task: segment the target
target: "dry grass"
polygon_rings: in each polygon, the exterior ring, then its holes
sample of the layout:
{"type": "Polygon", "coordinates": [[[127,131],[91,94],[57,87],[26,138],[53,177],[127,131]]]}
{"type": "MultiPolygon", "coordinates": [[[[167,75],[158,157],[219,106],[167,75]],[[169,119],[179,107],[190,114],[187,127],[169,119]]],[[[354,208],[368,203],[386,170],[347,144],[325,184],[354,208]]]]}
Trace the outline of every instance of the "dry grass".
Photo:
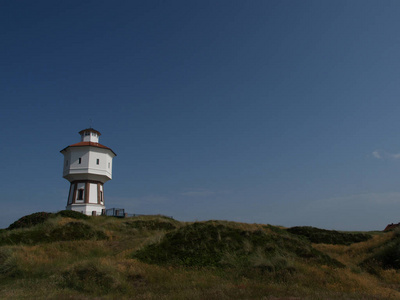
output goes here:
{"type": "MultiPolygon", "coordinates": [[[[369,274],[359,265],[366,259],[381,245],[393,238],[393,233],[376,235],[370,240],[348,246],[320,244],[313,245],[314,248],[341,262],[346,268],[337,268],[315,263],[310,264],[303,260],[287,256],[281,252],[269,256],[248,240],[242,241],[243,253],[253,253],[250,262],[254,269],[208,267],[191,267],[167,265],[163,266],[149,264],[130,258],[133,252],[147,245],[160,243],[168,230],[156,229],[153,224],[171,222],[177,229],[195,223],[182,223],[159,216],[133,219],[121,219],[97,217],[79,221],[96,229],[105,230],[109,240],[89,240],[59,241],[29,245],[7,245],[0,247],[0,299],[126,299],[371,299],[400,299],[400,273],[395,270],[379,270],[378,274],[369,274]],[[146,223],[126,224],[136,220],[152,222],[150,227],[142,226],[146,223]],[[273,269],[284,261],[285,267],[281,269],[273,269]],[[270,266],[267,271],[259,266],[270,266]],[[138,224],[143,227],[134,228],[138,224]]],[[[208,224],[225,226],[247,232],[262,232],[279,236],[282,229],[262,224],[250,224],[221,221],[213,221],[208,224]]],[[[77,221],[73,219],[57,217],[49,220],[46,226],[53,228],[77,221]]],[[[233,262],[237,261],[237,252],[226,252],[223,259],[233,262]]]]}
{"type": "Polygon", "coordinates": [[[370,255],[373,250],[393,238],[394,234],[393,232],[389,232],[389,233],[377,235],[374,235],[373,238],[367,241],[353,244],[348,246],[342,245],[317,244],[313,244],[313,247],[327,254],[341,262],[347,266],[351,267],[355,267],[363,261],[370,255]]]}

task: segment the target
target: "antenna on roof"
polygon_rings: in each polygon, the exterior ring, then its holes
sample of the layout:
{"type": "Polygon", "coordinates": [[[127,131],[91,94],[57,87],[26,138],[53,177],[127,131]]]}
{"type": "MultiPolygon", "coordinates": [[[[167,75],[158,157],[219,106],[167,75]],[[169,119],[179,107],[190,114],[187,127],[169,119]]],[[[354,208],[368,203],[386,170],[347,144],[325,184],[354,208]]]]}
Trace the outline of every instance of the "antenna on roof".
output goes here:
{"type": "Polygon", "coordinates": [[[92,129],[92,118],[90,118],[90,127],[88,127],[92,129]]]}

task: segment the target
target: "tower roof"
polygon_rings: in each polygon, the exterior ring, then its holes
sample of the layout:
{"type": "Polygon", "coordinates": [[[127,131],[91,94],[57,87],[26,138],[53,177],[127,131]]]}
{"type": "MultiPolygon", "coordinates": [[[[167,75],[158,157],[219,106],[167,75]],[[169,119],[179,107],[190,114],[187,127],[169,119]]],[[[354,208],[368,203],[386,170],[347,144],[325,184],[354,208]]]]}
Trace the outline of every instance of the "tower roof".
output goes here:
{"type": "Polygon", "coordinates": [[[98,136],[102,135],[101,134],[100,132],[92,128],[86,128],[88,129],[84,129],[79,132],[79,134],[83,135],[82,134],[86,131],[87,132],[93,132],[97,133],[98,136]]]}
{"type": "Polygon", "coordinates": [[[92,128],[88,128],[80,131],[79,133],[81,136],[81,141],[78,143],[73,144],[66,147],[60,151],[62,153],[71,147],[88,147],[86,146],[101,148],[109,150],[116,156],[116,153],[110,148],[99,143],[99,137],[101,134],[100,132],[92,128]]]}
{"type": "Polygon", "coordinates": [[[67,148],[72,147],[82,147],[89,146],[101,148],[110,150],[116,157],[116,153],[110,148],[99,143],[91,142],[80,142],[68,146],[60,151],[61,152],[65,151],[67,148]]]}

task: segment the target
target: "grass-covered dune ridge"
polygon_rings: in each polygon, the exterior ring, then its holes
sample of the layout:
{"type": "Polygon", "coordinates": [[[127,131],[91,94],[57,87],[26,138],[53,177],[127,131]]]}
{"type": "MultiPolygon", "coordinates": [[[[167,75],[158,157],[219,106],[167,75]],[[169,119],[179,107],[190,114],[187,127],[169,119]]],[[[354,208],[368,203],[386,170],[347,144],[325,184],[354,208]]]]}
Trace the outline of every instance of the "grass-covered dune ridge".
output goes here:
{"type": "Polygon", "coordinates": [[[67,217],[75,219],[88,219],[89,217],[81,213],[75,211],[67,210],[62,210],[61,212],[55,213],[39,212],[24,216],[13,223],[9,225],[8,230],[16,229],[21,228],[27,228],[32,227],[36,225],[44,223],[47,220],[54,217],[58,216],[67,217]]]}
{"type": "Polygon", "coordinates": [[[306,237],[309,241],[313,243],[334,244],[348,245],[369,240],[369,239],[373,237],[369,234],[361,233],[345,233],[333,230],[328,230],[307,226],[295,226],[297,227],[288,228],[287,231],[294,234],[306,237]]]}
{"type": "Polygon", "coordinates": [[[79,299],[270,299],[296,297],[302,299],[400,299],[400,274],[396,261],[399,238],[398,232],[382,233],[370,233],[371,239],[346,245],[311,242],[308,238],[271,225],[242,223],[222,221],[192,222],[182,222],[161,216],[145,216],[132,218],[88,217],[68,212],[54,214],[34,214],[20,219],[19,225],[0,231],[0,299],[36,298],[79,299]]]}
{"type": "Polygon", "coordinates": [[[366,260],[362,262],[362,266],[368,270],[373,273],[378,273],[381,268],[388,270],[393,269],[400,270],[400,228],[396,228],[392,234],[392,238],[381,244],[377,247],[370,249],[372,253],[366,260]]]}
{"type": "Polygon", "coordinates": [[[338,267],[342,267],[342,264],[317,250],[313,249],[311,244],[276,227],[270,226],[247,226],[232,222],[210,221],[191,224],[169,233],[158,243],[152,244],[134,253],[133,257],[148,263],[193,266],[238,267],[250,267],[269,270],[278,270],[285,269],[291,272],[294,268],[289,263],[295,259],[338,267]]]}

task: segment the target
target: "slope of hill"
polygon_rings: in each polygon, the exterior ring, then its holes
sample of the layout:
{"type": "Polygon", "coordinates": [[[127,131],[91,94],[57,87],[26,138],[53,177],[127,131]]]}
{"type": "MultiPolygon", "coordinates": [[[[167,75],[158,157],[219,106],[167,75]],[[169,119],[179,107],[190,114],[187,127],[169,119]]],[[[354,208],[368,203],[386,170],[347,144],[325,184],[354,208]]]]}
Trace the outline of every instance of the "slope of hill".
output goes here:
{"type": "MultiPolygon", "coordinates": [[[[187,223],[160,216],[147,216],[121,219],[110,217],[82,217],[78,214],[63,212],[56,214],[35,214],[16,221],[9,229],[0,231],[0,299],[34,298],[85,299],[271,299],[290,297],[297,299],[400,299],[400,282],[398,258],[399,232],[373,233],[371,239],[348,245],[312,244],[308,239],[271,225],[249,224],[221,221],[187,223]]],[[[347,241],[351,238],[342,232],[341,237],[347,241]]],[[[324,239],[330,234],[324,231],[324,239]]]]}

